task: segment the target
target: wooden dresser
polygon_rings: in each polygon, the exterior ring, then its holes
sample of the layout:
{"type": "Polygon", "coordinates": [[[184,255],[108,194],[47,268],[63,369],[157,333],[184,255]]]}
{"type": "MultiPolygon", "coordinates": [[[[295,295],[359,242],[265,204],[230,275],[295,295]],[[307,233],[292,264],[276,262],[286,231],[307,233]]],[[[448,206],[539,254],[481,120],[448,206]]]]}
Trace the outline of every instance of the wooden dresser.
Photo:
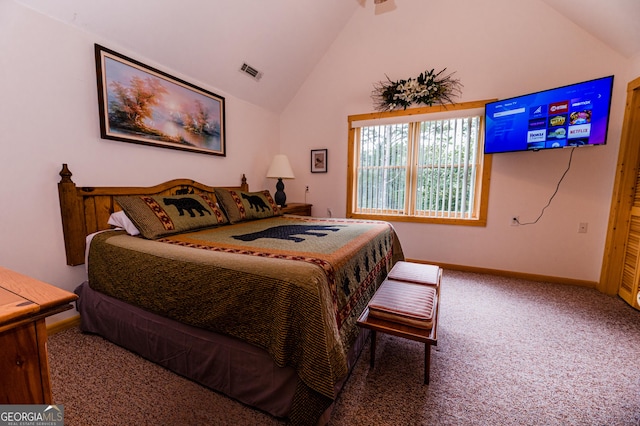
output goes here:
{"type": "Polygon", "coordinates": [[[54,286],[4,268],[0,266],[0,373],[0,404],[53,404],[47,350],[47,334],[45,318],[72,308],[71,302],[77,299],[77,295],[54,286]]]}

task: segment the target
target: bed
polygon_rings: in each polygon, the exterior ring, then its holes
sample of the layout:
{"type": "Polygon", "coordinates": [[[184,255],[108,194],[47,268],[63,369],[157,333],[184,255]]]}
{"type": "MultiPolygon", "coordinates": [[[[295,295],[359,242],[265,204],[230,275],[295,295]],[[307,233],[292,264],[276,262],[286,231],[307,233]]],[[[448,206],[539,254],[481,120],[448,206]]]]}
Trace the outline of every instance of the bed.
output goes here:
{"type": "Polygon", "coordinates": [[[88,280],[76,288],[82,330],[99,335],[181,375],[277,417],[288,418],[292,424],[322,424],[328,421],[333,403],[364,344],[366,336],[356,325],[357,318],[394,263],[403,259],[402,250],[391,224],[385,222],[281,215],[268,190],[251,192],[243,175],[241,185],[213,187],[183,178],[150,187],[77,187],[66,163],[60,172],[59,193],[67,263],[74,266],[87,262],[88,280]]]}

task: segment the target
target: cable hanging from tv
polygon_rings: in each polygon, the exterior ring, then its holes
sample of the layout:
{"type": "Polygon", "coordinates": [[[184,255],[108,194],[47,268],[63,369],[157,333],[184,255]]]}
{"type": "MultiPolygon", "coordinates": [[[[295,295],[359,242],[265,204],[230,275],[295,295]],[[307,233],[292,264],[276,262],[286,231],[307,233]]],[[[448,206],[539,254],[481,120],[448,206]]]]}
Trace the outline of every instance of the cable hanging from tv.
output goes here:
{"type": "Polygon", "coordinates": [[[534,221],[530,222],[520,222],[516,217],[514,219],[518,225],[532,225],[537,223],[541,219],[544,214],[545,210],[549,207],[552,201],[557,194],[559,190],[561,184],[571,167],[572,160],[573,154],[576,148],[574,145],[571,150],[567,167],[558,182],[555,189],[548,202],[542,209],[540,214],[534,221]]]}

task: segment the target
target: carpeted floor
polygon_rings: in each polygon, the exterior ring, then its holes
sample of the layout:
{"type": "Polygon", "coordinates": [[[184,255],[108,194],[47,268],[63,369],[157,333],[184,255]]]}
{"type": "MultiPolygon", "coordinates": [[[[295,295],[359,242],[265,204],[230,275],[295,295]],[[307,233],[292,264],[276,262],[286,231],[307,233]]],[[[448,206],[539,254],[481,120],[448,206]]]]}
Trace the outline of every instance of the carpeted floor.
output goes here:
{"type": "MultiPolygon", "coordinates": [[[[333,426],[384,425],[640,425],[640,313],[618,298],[604,295],[592,289],[445,270],[442,285],[438,345],[432,351],[431,384],[422,385],[423,344],[379,334],[375,370],[369,370],[369,345],[363,352],[338,399],[330,422],[333,426]]],[[[285,422],[252,409],[176,375],[96,336],[82,334],[76,328],[49,336],[49,353],[55,403],[64,404],[66,425],[281,425],[285,422]]]]}

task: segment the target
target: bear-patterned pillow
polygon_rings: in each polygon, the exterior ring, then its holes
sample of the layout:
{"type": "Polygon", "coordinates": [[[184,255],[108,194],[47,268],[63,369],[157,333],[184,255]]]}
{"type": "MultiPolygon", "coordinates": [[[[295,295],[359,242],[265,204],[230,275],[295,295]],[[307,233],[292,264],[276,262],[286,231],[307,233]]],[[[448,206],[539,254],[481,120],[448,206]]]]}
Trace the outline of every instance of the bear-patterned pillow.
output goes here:
{"type": "Polygon", "coordinates": [[[235,223],[250,220],[262,219],[282,214],[268,190],[253,192],[248,192],[236,190],[221,189],[217,188],[215,192],[216,197],[231,223],[235,223]]]}
{"type": "Polygon", "coordinates": [[[189,195],[170,195],[162,196],[158,195],[128,196],[116,197],[116,201],[125,213],[134,224],[144,238],[153,239],[168,235],[209,227],[221,225],[228,223],[228,219],[216,204],[216,199],[205,194],[191,194],[189,195]]]}

